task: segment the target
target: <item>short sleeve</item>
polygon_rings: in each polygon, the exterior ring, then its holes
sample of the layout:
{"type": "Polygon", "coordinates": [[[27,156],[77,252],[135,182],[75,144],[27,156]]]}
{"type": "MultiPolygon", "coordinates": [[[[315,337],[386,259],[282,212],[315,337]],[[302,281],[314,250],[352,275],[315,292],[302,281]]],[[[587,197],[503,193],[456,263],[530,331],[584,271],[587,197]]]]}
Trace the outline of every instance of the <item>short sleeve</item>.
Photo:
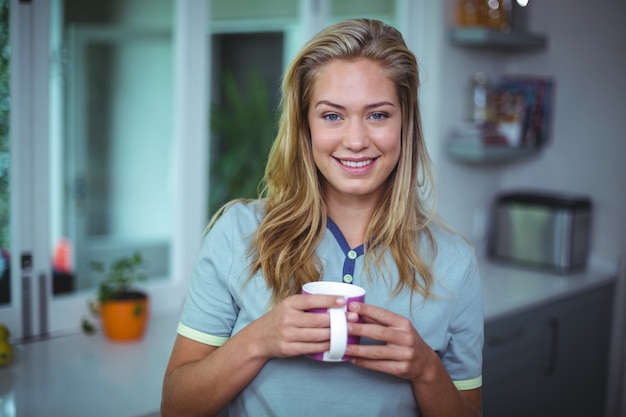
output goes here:
{"type": "Polygon", "coordinates": [[[441,359],[455,385],[461,390],[476,389],[482,385],[482,354],[484,339],[484,318],[480,272],[475,255],[466,269],[455,299],[449,330],[449,343],[441,359]]]}
{"type": "Polygon", "coordinates": [[[224,343],[230,336],[239,310],[235,300],[231,293],[229,284],[235,256],[237,234],[233,232],[234,213],[232,208],[226,211],[205,236],[191,276],[186,299],[183,308],[178,328],[178,333],[184,336],[203,343],[218,346],[224,343]]]}

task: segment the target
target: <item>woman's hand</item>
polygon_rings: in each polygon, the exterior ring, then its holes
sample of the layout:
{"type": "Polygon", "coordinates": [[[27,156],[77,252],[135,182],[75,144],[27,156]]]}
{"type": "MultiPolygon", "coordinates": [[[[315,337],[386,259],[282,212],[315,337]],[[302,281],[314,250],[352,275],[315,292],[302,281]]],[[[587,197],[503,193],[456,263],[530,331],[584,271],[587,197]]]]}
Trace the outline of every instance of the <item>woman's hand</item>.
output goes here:
{"type": "Polygon", "coordinates": [[[363,323],[349,323],[349,331],[351,335],[366,337],[384,343],[373,345],[349,345],[346,354],[355,358],[351,361],[359,366],[370,369],[394,375],[407,380],[415,382],[425,377],[435,355],[431,348],[426,344],[408,319],[385,309],[367,304],[359,303],[350,303],[349,310],[356,313],[363,319],[363,323]]]}
{"type": "MultiPolygon", "coordinates": [[[[294,295],[284,300],[263,316],[249,324],[220,347],[211,346],[178,335],[165,374],[161,414],[174,416],[187,415],[215,415],[256,377],[269,358],[284,357],[327,351],[330,346],[330,321],[329,314],[309,313],[309,309],[322,309],[345,306],[346,300],[342,297],[322,295],[294,295]]],[[[348,313],[354,321],[359,317],[354,313],[348,313]]]]}
{"type": "MultiPolygon", "coordinates": [[[[279,357],[286,357],[323,352],[330,349],[330,321],[329,314],[312,313],[307,310],[346,306],[346,298],[327,295],[297,294],[287,298],[251,325],[262,335],[261,340],[262,355],[268,358],[279,357]]],[[[350,314],[349,319],[356,320],[356,314],[350,314]]]]}
{"type": "Polygon", "coordinates": [[[346,354],[353,357],[352,362],[356,365],[373,370],[387,373],[410,381],[422,414],[429,417],[460,417],[469,416],[473,417],[481,415],[481,393],[480,388],[470,390],[460,391],[455,387],[437,354],[426,344],[408,319],[385,309],[366,304],[353,302],[348,307],[350,311],[356,313],[363,319],[363,323],[349,323],[348,330],[351,335],[366,337],[383,343],[378,345],[348,345],[346,354]]]}

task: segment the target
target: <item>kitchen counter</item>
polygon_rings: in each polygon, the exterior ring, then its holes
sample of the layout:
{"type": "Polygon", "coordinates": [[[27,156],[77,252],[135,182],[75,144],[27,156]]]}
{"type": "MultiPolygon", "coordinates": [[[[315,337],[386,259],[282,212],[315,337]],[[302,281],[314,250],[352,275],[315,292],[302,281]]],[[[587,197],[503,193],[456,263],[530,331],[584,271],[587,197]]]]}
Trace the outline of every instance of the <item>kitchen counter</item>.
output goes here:
{"type": "MultiPolygon", "coordinates": [[[[74,334],[16,346],[14,363],[10,367],[0,368],[0,417],[62,416],[121,417],[158,416],[162,378],[173,343],[178,316],[152,319],[144,339],[136,343],[111,343],[100,333],[93,336],[74,334]]],[[[587,271],[569,275],[559,275],[513,268],[486,262],[483,265],[483,289],[486,322],[494,320],[606,284],[615,279],[617,270],[610,265],[592,264],[587,271]]]]}
{"type": "Polygon", "coordinates": [[[133,343],[116,343],[108,341],[101,331],[91,337],[81,333],[57,337],[16,346],[14,362],[10,367],[0,368],[0,417],[32,417],[49,416],[80,417],[131,417],[158,415],[161,393],[161,385],[165,369],[174,342],[178,317],[172,317],[151,320],[145,336],[141,341],[133,343]]]}
{"type": "Polygon", "coordinates": [[[552,302],[556,300],[598,287],[615,280],[617,276],[617,264],[610,261],[592,260],[587,270],[569,274],[559,274],[536,270],[531,270],[490,262],[482,262],[482,277],[485,319],[486,323],[520,312],[552,302]]]}

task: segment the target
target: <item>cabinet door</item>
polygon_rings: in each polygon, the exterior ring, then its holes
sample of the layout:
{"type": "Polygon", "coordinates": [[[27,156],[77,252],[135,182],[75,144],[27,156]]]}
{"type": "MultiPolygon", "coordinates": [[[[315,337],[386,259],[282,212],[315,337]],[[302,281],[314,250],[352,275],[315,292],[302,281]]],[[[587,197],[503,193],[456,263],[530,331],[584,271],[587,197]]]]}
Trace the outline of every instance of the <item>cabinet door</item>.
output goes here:
{"type": "Polygon", "coordinates": [[[537,364],[541,359],[541,349],[532,349],[527,351],[522,351],[509,357],[503,357],[492,360],[485,366],[483,377],[483,417],[526,417],[536,415],[538,388],[537,382],[541,376],[537,364]]]}
{"type": "Polygon", "coordinates": [[[502,416],[513,417],[525,417],[535,415],[538,392],[537,383],[541,377],[541,369],[538,365],[544,356],[541,347],[541,329],[536,325],[537,317],[536,312],[528,312],[487,324],[485,328],[484,366],[483,373],[483,416],[488,417],[498,417],[502,416]]]}
{"type": "Polygon", "coordinates": [[[544,342],[544,364],[539,393],[538,406],[540,416],[553,416],[562,415],[572,417],[604,416],[607,379],[613,292],[613,286],[609,285],[554,304],[543,309],[542,316],[546,331],[544,342]]]}

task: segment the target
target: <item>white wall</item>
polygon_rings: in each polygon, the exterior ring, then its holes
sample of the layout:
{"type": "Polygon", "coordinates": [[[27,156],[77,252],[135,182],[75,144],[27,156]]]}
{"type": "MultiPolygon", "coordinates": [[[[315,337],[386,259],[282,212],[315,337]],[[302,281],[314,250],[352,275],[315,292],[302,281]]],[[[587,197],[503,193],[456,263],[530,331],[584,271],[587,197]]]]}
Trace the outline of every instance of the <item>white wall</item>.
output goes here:
{"type": "MultiPolygon", "coordinates": [[[[443,26],[438,32],[428,33],[429,41],[422,58],[427,78],[423,93],[424,105],[436,106],[437,111],[425,110],[425,129],[438,174],[439,210],[454,227],[474,241],[479,251],[484,252],[484,217],[496,192],[513,187],[538,187],[586,194],[591,197],[594,204],[592,251],[595,255],[617,260],[626,258],[626,128],[624,112],[626,99],[626,26],[622,23],[626,12],[626,2],[615,0],[590,1],[584,0],[530,0],[529,25],[532,32],[546,33],[549,46],[543,51],[517,54],[468,50],[450,45],[443,26]],[[476,71],[485,71],[490,74],[514,73],[553,76],[556,81],[555,108],[551,141],[538,157],[508,165],[493,167],[478,167],[462,165],[449,161],[442,150],[446,134],[452,125],[462,120],[466,87],[469,76],[476,71]]],[[[447,0],[444,5],[426,1],[429,14],[441,21],[450,21],[455,1],[447,0]]],[[[624,325],[624,309],[618,309],[615,326],[619,331],[624,325]]],[[[624,332],[620,330],[621,338],[614,343],[613,355],[625,357],[620,351],[624,332]]],[[[621,272],[620,288],[625,288],[626,277],[621,272]]],[[[620,375],[612,375],[612,382],[616,387],[620,375]]],[[[620,401],[612,397],[611,404],[620,401]]],[[[624,302],[621,295],[617,302],[624,302]]]]}
{"type": "Polygon", "coordinates": [[[542,183],[546,187],[590,194],[595,204],[592,247],[595,251],[616,257],[624,253],[626,238],[623,232],[626,228],[626,135],[624,116],[626,97],[626,26],[623,21],[626,14],[626,1],[615,1],[553,0],[533,2],[531,18],[536,28],[549,34],[550,45],[546,53],[517,60],[511,71],[529,73],[540,71],[557,77],[554,132],[554,140],[542,157],[530,163],[516,166],[504,173],[502,183],[504,187],[542,183]],[[558,14],[567,7],[568,14],[558,14]]]}
{"type": "MultiPolygon", "coordinates": [[[[592,2],[582,0],[534,1],[531,17],[534,27],[550,35],[550,46],[546,53],[518,60],[511,70],[521,72],[543,71],[557,76],[556,117],[554,125],[554,140],[539,160],[516,166],[503,174],[502,187],[537,184],[551,188],[590,194],[594,204],[592,251],[601,256],[625,259],[626,249],[626,134],[624,119],[626,92],[626,25],[622,22],[626,12],[626,2],[608,0],[592,2]],[[566,7],[569,13],[559,14],[566,7]]],[[[616,315],[614,322],[613,371],[610,381],[615,390],[609,393],[609,410],[618,415],[616,405],[621,395],[622,403],[626,402],[623,383],[626,379],[624,364],[624,328],[625,322],[623,305],[626,276],[623,267],[618,287],[616,315]],[[621,364],[622,375],[615,371],[621,364]]],[[[621,415],[626,414],[626,404],[622,404],[621,415]]]]}
{"type": "MultiPolygon", "coordinates": [[[[626,251],[626,188],[623,182],[626,178],[626,132],[622,114],[626,100],[626,25],[621,21],[626,14],[626,3],[621,1],[590,2],[583,0],[534,1],[530,2],[530,27],[532,31],[548,34],[548,47],[544,51],[515,54],[467,50],[450,45],[442,34],[438,90],[440,90],[438,128],[433,132],[438,133],[441,147],[450,127],[462,119],[467,79],[475,71],[482,70],[494,75],[505,73],[531,74],[553,76],[556,81],[555,109],[552,140],[538,157],[509,165],[494,167],[471,167],[450,162],[440,150],[433,152],[439,175],[440,209],[450,222],[469,237],[474,235],[473,225],[475,213],[485,210],[495,192],[511,187],[532,186],[588,194],[594,201],[593,251],[616,259],[626,251]]],[[[447,0],[448,12],[453,1],[447,0]]]]}

